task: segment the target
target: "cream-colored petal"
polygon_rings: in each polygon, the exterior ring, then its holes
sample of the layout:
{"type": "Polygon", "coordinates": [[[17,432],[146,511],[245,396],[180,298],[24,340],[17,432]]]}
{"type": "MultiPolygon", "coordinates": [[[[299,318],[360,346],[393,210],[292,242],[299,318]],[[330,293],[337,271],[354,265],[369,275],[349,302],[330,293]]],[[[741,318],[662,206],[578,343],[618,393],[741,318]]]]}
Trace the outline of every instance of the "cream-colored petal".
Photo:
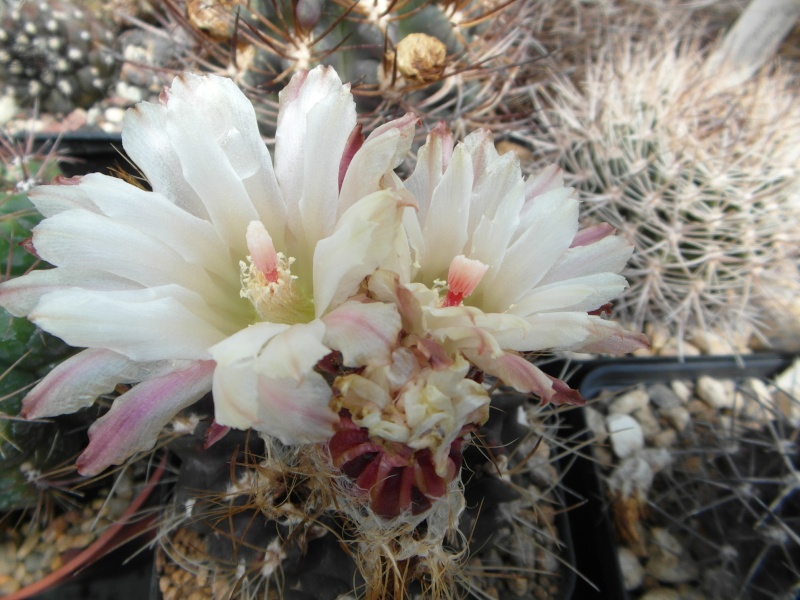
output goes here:
{"type": "Polygon", "coordinates": [[[367,303],[349,300],[321,318],[327,327],[323,343],[332,348],[341,352],[345,366],[356,367],[367,365],[383,365],[389,362],[401,328],[401,319],[395,305],[378,302],[367,303]]]}
{"type": "Polygon", "coordinates": [[[400,227],[401,209],[397,196],[387,190],[369,195],[354,205],[340,218],[332,235],[320,241],[315,248],[313,281],[315,310],[318,317],[338,305],[357,292],[364,279],[375,271],[395,247],[395,237],[400,227]]]}

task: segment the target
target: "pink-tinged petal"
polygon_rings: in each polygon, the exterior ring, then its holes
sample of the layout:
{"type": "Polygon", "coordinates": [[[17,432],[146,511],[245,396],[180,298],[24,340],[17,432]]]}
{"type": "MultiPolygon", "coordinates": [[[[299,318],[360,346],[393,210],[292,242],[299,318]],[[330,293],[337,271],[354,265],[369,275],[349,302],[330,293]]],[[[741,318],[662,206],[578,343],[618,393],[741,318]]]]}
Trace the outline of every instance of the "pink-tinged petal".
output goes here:
{"type": "Polygon", "coordinates": [[[591,327],[593,335],[584,342],[580,348],[582,352],[613,354],[617,355],[625,354],[649,347],[649,340],[645,334],[624,329],[619,323],[604,319],[598,316],[590,315],[589,318],[593,320],[591,327]]]}
{"type": "Polygon", "coordinates": [[[554,164],[545,168],[536,175],[529,178],[525,183],[525,194],[526,202],[534,201],[537,197],[558,188],[563,187],[563,173],[560,167],[554,164]]]}
{"type": "Polygon", "coordinates": [[[13,315],[18,317],[27,316],[34,308],[42,296],[49,293],[79,286],[86,289],[103,291],[140,289],[139,285],[126,279],[102,272],[79,269],[56,268],[33,271],[23,276],[4,282],[0,286],[0,304],[13,315]]]}
{"type": "Polygon", "coordinates": [[[624,267],[633,252],[633,246],[624,238],[617,236],[609,236],[589,245],[572,247],[567,250],[552,267],[545,277],[539,283],[540,287],[551,283],[575,278],[596,273],[619,273],[624,267]]]}
{"type": "Polygon", "coordinates": [[[614,234],[616,230],[609,223],[602,223],[590,226],[579,231],[574,238],[570,247],[577,247],[592,244],[614,234]]]}
{"type": "Polygon", "coordinates": [[[221,425],[215,421],[214,420],[206,431],[204,437],[204,441],[203,448],[208,449],[222,439],[229,432],[231,428],[226,426],[221,425]]]}
{"type": "Polygon", "coordinates": [[[515,330],[509,329],[492,331],[494,336],[502,348],[522,351],[545,350],[569,350],[585,352],[595,352],[626,353],[647,347],[646,337],[641,334],[627,331],[615,322],[605,320],[598,316],[575,312],[552,312],[534,315],[524,318],[528,325],[526,330],[515,330]]]}
{"type": "Polygon", "coordinates": [[[582,405],[586,402],[577,391],[570,388],[563,382],[546,374],[522,357],[512,353],[505,352],[497,356],[493,356],[489,353],[482,353],[469,350],[466,354],[470,361],[483,371],[498,378],[504,383],[513,387],[522,393],[533,393],[540,397],[542,405],[550,403],[557,405],[567,404],[582,405]]]}
{"type": "Polygon", "coordinates": [[[439,122],[428,135],[426,142],[419,150],[417,154],[417,162],[413,173],[404,183],[405,187],[412,193],[419,203],[418,219],[421,224],[426,222],[434,191],[438,186],[452,155],[454,139],[452,133],[444,122],[439,122]]]}
{"type": "Polygon", "coordinates": [[[394,250],[399,229],[402,207],[397,196],[391,192],[383,191],[367,196],[352,206],[339,220],[332,235],[320,241],[315,247],[313,282],[315,310],[318,317],[356,293],[364,278],[373,273],[387,256],[394,250]]]}
{"type": "Polygon", "coordinates": [[[257,422],[252,427],[262,434],[278,438],[283,444],[306,444],[324,442],[332,436],[339,417],[329,406],[332,395],[330,387],[321,375],[311,372],[300,379],[286,378],[273,378],[263,375],[258,378],[259,409],[257,422]]]}
{"type": "Polygon", "coordinates": [[[320,442],[328,438],[338,418],[328,405],[332,395],[330,387],[321,376],[312,370],[317,362],[331,351],[321,343],[326,328],[321,321],[290,326],[267,323],[258,323],[210,349],[217,363],[213,386],[216,420],[219,424],[243,429],[252,428],[266,435],[273,436],[288,444],[320,442]]]}
{"type": "Polygon", "coordinates": [[[69,358],[57,366],[29,392],[23,401],[21,415],[28,419],[36,419],[72,413],[92,405],[100,395],[112,392],[118,383],[133,383],[148,378],[160,376],[175,369],[174,361],[138,363],[107,349],[87,349],[69,358]]]}
{"type": "Polygon", "coordinates": [[[402,162],[410,149],[418,119],[412,112],[383,125],[372,132],[350,162],[341,186],[340,201],[338,212],[340,215],[357,201],[369,194],[382,189],[381,180],[402,162]]]}
{"type": "Polygon", "coordinates": [[[258,404],[255,362],[258,355],[275,336],[289,329],[289,325],[263,322],[245,328],[210,348],[210,354],[217,364],[213,382],[213,391],[216,422],[221,425],[234,427],[240,429],[248,429],[257,419],[258,404]]]}
{"type": "Polygon", "coordinates": [[[392,352],[401,329],[401,319],[396,306],[379,302],[366,303],[349,300],[321,318],[327,327],[323,342],[332,348],[341,352],[346,366],[355,367],[365,365],[384,365],[390,362],[392,352]]]}
{"type": "Polygon", "coordinates": [[[177,286],[164,286],[128,291],[95,291],[73,288],[44,295],[28,318],[46,331],[61,338],[72,346],[106,348],[138,361],[178,359],[204,360],[209,358],[208,348],[228,336],[231,324],[217,315],[195,294],[177,286]]]}
{"type": "Polygon", "coordinates": [[[135,453],[152,449],[162,429],[179,411],[195,402],[210,390],[215,365],[213,361],[200,361],[189,367],[164,376],[144,381],[116,399],[108,413],[93,424],[89,430],[90,444],[79,457],[77,463],[79,474],[86,476],[94,476],[112,464],[120,464],[135,453]]]}
{"type": "Polygon", "coordinates": [[[349,166],[355,155],[362,146],[366,137],[363,134],[361,124],[358,124],[353,130],[349,136],[343,152],[339,167],[338,185],[340,192],[349,166]]]}

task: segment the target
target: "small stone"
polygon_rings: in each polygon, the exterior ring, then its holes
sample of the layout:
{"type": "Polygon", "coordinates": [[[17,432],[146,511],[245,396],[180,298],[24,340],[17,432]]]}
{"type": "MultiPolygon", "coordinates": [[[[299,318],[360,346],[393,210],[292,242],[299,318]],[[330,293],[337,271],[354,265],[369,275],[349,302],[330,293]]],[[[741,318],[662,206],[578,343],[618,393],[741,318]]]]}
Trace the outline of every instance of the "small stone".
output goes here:
{"type": "Polygon", "coordinates": [[[696,579],[698,575],[698,569],[680,543],[675,537],[666,530],[661,528],[653,528],[652,537],[649,547],[650,557],[645,566],[645,571],[661,582],[674,584],[687,582],[696,579]]]}
{"type": "Polygon", "coordinates": [[[11,576],[7,575],[0,575],[0,595],[4,596],[13,594],[19,590],[21,586],[21,584],[18,580],[11,576]]]}
{"type": "Polygon", "coordinates": [[[652,440],[652,444],[656,447],[661,448],[671,448],[675,446],[677,441],[677,432],[673,429],[666,429],[657,434],[652,440]]]}
{"type": "Polygon", "coordinates": [[[679,396],[665,384],[660,383],[650,386],[647,390],[651,401],[658,409],[672,408],[677,406],[681,406],[683,402],[679,396]]]}
{"type": "Polygon", "coordinates": [[[607,480],[608,488],[623,497],[630,497],[634,496],[645,498],[653,482],[654,472],[652,466],[643,458],[639,456],[634,456],[622,460],[607,480]]]}
{"type": "Polygon", "coordinates": [[[729,380],[719,380],[706,376],[702,376],[697,380],[696,391],[698,397],[711,407],[719,409],[729,408],[733,408],[735,397],[735,387],[733,382],[729,380]]]}
{"type": "Polygon", "coordinates": [[[675,380],[671,382],[670,386],[672,390],[676,395],[684,404],[688,402],[692,395],[692,391],[690,387],[686,382],[679,380],[675,380]]]}
{"type": "Polygon", "coordinates": [[[715,333],[703,330],[696,330],[690,341],[705,354],[710,355],[730,355],[735,354],[734,348],[726,339],[715,333]]]}
{"type": "Polygon", "coordinates": [[[661,428],[658,420],[649,406],[645,406],[635,411],[632,416],[638,421],[642,429],[645,440],[649,442],[661,431],[661,428]]]}
{"type": "Polygon", "coordinates": [[[638,422],[629,415],[619,414],[612,414],[607,417],[606,422],[610,435],[612,448],[615,454],[621,458],[626,458],[631,456],[644,447],[644,437],[642,429],[638,422]]]}
{"type": "Polygon", "coordinates": [[[780,374],[775,380],[775,384],[779,389],[774,396],[774,402],[778,409],[784,416],[792,421],[795,425],[800,424],[800,359],[796,359],[791,366],[780,374]]]}
{"type": "Polygon", "coordinates": [[[586,406],[584,409],[584,414],[589,428],[598,440],[604,440],[608,435],[608,430],[606,426],[604,416],[597,410],[590,406],[586,406]]]}
{"type": "Polygon", "coordinates": [[[681,594],[675,589],[659,587],[650,590],[640,597],[639,600],[682,600],[681,594]]]}
{"type": "Polygon", "coordinates": [[[143,99],[143,93],[140,87],[129,84],[123,81],[119,81],[115,87],[115,93],[121,98],[133,104],[140,103],[143,99]]]}
{"type": "Polygon", "coordinates": [[[631,591],[640,587],[644,579],[644,569],[635,554],[629,549],[621,546],[618,550],[618,555],[619,563],[622,574],[624,585],[626,591],[631,591]]]}
{"type": "Polygon", "coordinates": [[[120,107],[108,107],[104,112],[104,118],[110,123],[118,124],[122,123],[124,116],[126,111],[120,107]]]}
{"type": "Polygon", "coordinates": [[[678,432],[682,432],[687,427],[691,421],[691,414],[684,406],[678,406],[677,407],[665,409],[660,411],[661,416],[678,432]]]}
{"type": "Polygon", "coordinates": [[[649,400],[647,392],[643,388],[638,388],[625,393],[610,403],[609,410],[609,414],[619,414],[628,415],[646,406],[649,400]]]}

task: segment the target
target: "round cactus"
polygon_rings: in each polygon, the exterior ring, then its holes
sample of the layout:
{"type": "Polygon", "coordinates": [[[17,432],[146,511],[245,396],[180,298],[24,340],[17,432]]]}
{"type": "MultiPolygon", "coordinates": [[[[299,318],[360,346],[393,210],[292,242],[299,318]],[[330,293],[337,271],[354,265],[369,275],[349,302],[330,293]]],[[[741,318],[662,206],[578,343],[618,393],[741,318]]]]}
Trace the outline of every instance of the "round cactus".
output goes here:
{"type": "Polygon", "coordinates": [[[791,305],[800,283],[797,266],[800,253],[794,240],[800,239],[800,180],[796,167],[800,152],[800,108],[796,102],[796,78],[779,68],[737,87],[726,86],[725,73],[705,71],[703,53],[697,44],[674,39],[610,44],[587,69],[585,84],[579,88],[563,79],[539,96],[543,131],[532,143],[548,161],[556,161],[565,169],[565,178],[582,192],[587,220],[608,222],[634,243],[636,250],[625,274],[632,286],[615,308],[640,328],[646,323],[664,324],[680,336],[692,326],[717,327],[731,334],[775,317],[776,307],[791,305]]]}
{"type": "Polygon", "coordinates": [[[117,62],[109,47],[113,41],[113,31],[87,11],[64,0],[50,0],[39,2],[23,2],[13,7],[4,3],[0,7],[0,80],[11,90],[18,104],[31,105],[37,102],[44,111],[64,114],[76,107],[86,107],[104,96],[117,71],[117,62]]]}
{"type": "Polygon", "coordinates": [[[504,130],[530,114],[530,105],[514,108],[509,92],[515,86],[531,81],[535,75],[533,64],[543,53],[526,27],[518,25],[535,11],[535,3],[529,0],[506,2],[432,2],[425,0],[334,2],[308,0],[297,2],[252,2],[248,4],[219,0],[212,2],[165,3],[170,30],[179,29],[190,34],[194,42],[185,46],[181,66],[232,76],[254,102],[262,107],[262,120],[269,129],[275,113],[271,94],[296,72],[322,64],[333,65],[344,80],[350,82],[365,121],[374,116],[412,111],[432,122],[441,118],[452,122],[456,132],[477,127],[504,130]]]}

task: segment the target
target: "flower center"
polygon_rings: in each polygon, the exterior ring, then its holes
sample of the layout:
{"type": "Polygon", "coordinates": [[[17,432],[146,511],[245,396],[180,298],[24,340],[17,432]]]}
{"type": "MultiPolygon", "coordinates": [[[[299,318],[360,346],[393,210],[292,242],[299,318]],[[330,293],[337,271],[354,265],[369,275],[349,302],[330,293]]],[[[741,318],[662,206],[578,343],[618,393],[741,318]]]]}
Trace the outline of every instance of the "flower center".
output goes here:
{"type": "Polygon", "coordinates": [[[246,298],[251,302],[259,318],[263,321],[287,324],[310,322],[314,317],[313,300],[307,297],[291,271],[291,266],[296,260],[292,257],[287,257],[281,252],[276,252],[271,238],[261,222],[254,221],[249,224],[247,232],[247,244],[250,254],[247,261],[240,261],[241,298],[246,298]]]}

